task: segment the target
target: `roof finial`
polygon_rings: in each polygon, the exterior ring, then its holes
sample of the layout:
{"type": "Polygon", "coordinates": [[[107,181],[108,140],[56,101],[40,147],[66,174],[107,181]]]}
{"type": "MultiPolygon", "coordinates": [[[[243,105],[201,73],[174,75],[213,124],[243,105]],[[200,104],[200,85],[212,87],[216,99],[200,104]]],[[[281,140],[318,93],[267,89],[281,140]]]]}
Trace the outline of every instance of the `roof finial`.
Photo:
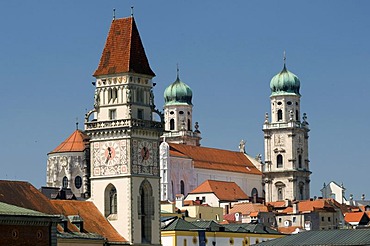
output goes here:
{"type": "Polygon", "coordinates": [[[76,117],[76,124],[75,122],[76,126],[76,130],[78,130],[78,123],[79,125],[78,121],[78,117],[76,117]]]}
{"type": "Polygon", "coordinates": [[[134,15],[134,6],[131,6],[131,17],[135,16],[134,15]]]}
{"type": "Polygon", "coordinates": [[[286,52],[284,49],[283,55],[284,67],[286,67],[286,52]]]}
{"type": "Polygon", "coordinates": [[[113,8],[113,22],[115,20],[116,16],[115,12],[115,8],[113,8]]]}
{"type": "Polygon", "coordinates": [[[177,80],[179,80],[179,64],[177,62],[177,80]]]}

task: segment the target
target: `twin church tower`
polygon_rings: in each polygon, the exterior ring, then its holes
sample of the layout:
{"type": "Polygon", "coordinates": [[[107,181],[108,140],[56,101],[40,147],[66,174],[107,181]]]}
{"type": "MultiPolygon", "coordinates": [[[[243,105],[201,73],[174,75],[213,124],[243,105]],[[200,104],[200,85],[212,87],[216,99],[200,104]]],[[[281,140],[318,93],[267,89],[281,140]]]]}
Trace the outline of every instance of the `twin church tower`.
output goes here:
{"type": "MultiPolygon", "coordinates": [[[[54,187],[69,187],[76,195],[91,200],[122,236],[133,245],[160,245],[160,210],[161,172],[159,164],[159,146],[161,141],[170,141],[183,144],[199,146],[201,138],[197,123],[193,131],[191,89],[178,79],[166,89],[164,113],[159,112],[154,105],[153,84],[152,79],[155,75],[149,65],[141,39],[133,17],[113,20],[98,67],[94,74],[95,82],[94,108],[85,115],[85,131],[76,130],[69,138],[48,155],[47,185],[54,187]],[[152,116],[159,113],[159,122],[152,116]]],[[[300,100],[300,80],[288,70],[284,64],[284,69],[271,80],[271,115],[266,114],[263,128],[265,143],[265,161],[262,167],[262,180],[266,202],[288,199],[307,200],[310,195],[309,187],[310,177],[308,154],[308,134],[309,130],[305,114],[301,121],[300,100]]]]}

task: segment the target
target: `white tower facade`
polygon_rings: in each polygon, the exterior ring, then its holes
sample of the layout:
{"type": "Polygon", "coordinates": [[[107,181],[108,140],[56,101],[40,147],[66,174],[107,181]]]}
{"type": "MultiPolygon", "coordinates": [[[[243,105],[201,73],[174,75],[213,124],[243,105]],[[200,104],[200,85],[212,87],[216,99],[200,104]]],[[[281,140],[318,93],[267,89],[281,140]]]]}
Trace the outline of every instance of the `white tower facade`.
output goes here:
{"type": "Polygon", "coordinates": [[[162,123],[153,120],[154,105],[152,88],[153,84],[152,79],[155,75],[150,67],[133,17],[113,20],[102,55],[99,65],[94,74],[96,82],[94,109],[86,115],[85,124],[85,129],[90,138],[91,160],[91,200],[106,217],[119,233],[132,245],[160,245],[160,197],[159,156],[159,139],[162,132],[162,123]]]}
{"type": "Polygon", "coordinates": [[[304,113],[301,121],[300,98],[301,96],[299,92],[300,86],[300,82],[297,76],[287,70],[284,63],[284,68],[280,73],[273,77],[270,84],[271,92],[270,100],[271,102],[271,122],[267,113],[263,127],[264,134],[265,154],[265,163],[263,168],[265,197],[266,202],[286,200],[305,200],[310,198],[310,173],[308,151],[308,135],[309,129],[306,115],[304,113]]]}

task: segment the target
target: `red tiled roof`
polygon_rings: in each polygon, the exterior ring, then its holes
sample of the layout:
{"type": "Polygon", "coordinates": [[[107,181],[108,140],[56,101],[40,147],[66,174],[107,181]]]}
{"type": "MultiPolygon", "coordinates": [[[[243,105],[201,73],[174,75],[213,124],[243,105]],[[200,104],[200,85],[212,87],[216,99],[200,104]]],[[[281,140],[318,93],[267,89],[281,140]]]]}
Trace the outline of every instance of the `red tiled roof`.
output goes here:
{"type": "Polygon", "coordinates": [[[154,72],[151,69],[136,25],[133,16],[128,18],[125,18],[113,20],[108,35],[97,70],[95,71],[94,76],[97,76],[113,74],[129,72],[148,75],[155,76],[154,72]]]}
{"type": "MultiPolygon", "coordinates": [[[[59,213],[66,216],[79,215],[83,220],[83,224],[84,230],[90,233],[95,233],[107,238],[109,242],[127,242],[114,228],[106,219],[100,212],[92,202],[85,201],[67,200],[49,200],[55,206],[59,213]]],[[[67,228],[74,232],[78,232],[77,228],[73,226],[69,225],[67,228]]]]}
{"type": "Polygon", "coordinates": [[[346,213],[344,218],[347,223],[354,222],[360,222],[364,216],[366,216],[368,215],[364,212],[349,212],[351,213],[346,213]]]}
{"type": "Polygon", "coordinates": [[[268,212],[268,207],[262,204],[248,203],[239,203],[232,206],[234,207],[230,209],[230,213],[235,213],[239,212],[243,214],[243,215],[247,215],[252,213],[255,212],[268,212]]]}
{"type": "Polygon", "coordinates": [[[275,208],[283,208],[287,207],[286,204],[286,202],[284,201],[278,201],[274,202],[268,202],[267,205],[269,205],[275,208]]]}
{"type": "Polygon", "coordinates": [[[14,181],[0,180],[0,202],[2,202],[13,205],[33,210],[48,214],[58,214],[55,208],[51,204],[47,198],[38,190],[34,186],[27,182],[19,181],[14,181]]]}
{"type": "Polygon", "coordinates": [[[53,153],[73,152],[81,152],[85,150],[87,148],[88,144],[89,137],[80,130],[76,130],[65,140],[57,147],[52,151],[48,154],[53,153]]]}
{"type": "Polygon", "coordinates": [[[170,143],[170,155],[178,157],[187,157],[193,160],[194,166],[196,168],[200,168],[205,169],[226,171],[243,173],[259,175],[263,175],[252,163],[246,156],[244,153],[240,152],[210,148],[204,147],[170,143]]]}
{"type": "Polygon", "coordinates": [[[222,201],[233,201],[244,200],[249,198],[241,189],[236,183],[232,182],[221,181],[211,180],[207,180],[201,184],[196,188],[188,194],[212,193],[214,193],[217,198],[222,201]]]}
{"type": "Polygon", "coordinates": [[[295,229],[302,229],[302,227],[298,226],[291,226],[289,227],[281,227],[277,228],[280,233],[287,234],[291,234],[297,230],[295,229]]]}

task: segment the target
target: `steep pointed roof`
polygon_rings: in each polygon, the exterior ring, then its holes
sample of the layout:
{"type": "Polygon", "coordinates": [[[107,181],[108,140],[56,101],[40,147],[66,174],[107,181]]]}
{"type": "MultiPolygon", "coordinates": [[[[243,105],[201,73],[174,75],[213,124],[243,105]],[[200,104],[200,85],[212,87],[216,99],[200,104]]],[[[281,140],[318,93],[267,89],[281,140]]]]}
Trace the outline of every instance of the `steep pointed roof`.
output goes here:
{"type": "Polygon", "coordinates": [[[121,73],[130,72],[152,76],[155,76],[154,72],[151,70],[135,21],[133,17],[126,18],[118,19],[113,20],[110,29],[98,67],[93,76],[98,76],[121,73]]]}
{"type": "Polygon", "coordinates": [[[244,200],[249,199],[249,198],[235,182],[220,181],[214,180],[207,180],[201,184],[196,188],[188,194],[212,193],[214,193],[217,198],[222,201],[233,201],[244,200]]]}
{"type": "Polygon", "coordinates": [[[85,150],[88,144],[89,137],[84,133],[80,130],[76,129],[78,130],[75,131],[65,140],[57,147],[52,151],[48,154],[54,153],[73,152],[81,152],[85,150]]]}

